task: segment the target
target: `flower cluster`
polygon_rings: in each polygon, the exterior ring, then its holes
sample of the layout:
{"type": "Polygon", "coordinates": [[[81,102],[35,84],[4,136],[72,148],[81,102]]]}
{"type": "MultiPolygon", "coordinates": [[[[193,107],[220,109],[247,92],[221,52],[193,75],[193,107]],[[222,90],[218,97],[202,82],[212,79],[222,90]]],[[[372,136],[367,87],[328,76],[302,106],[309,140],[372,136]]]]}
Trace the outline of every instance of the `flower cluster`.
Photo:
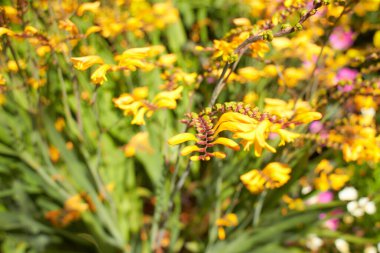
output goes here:
{"type": "Polygon", "coordinates": [[[214,152],[207,151],[217,144],[223,145],[234,150],[239,150],[240,146],[232,139],[240,139],[240,143],[245,151],[249,150],[253,146],[255,156],[261,156],[263,150],[267,150],[275,154],[276,150],[268,141],[270,134],[274,134],[279,137],[279,146],[292,142],[301,135],[287,130],[285,128],[292,128],[295,126],[308,123],[321,118],[321,114],[317,112],[302,112],[298,113],[290,120],[266,112],[261,113],[258,108],[254,108],[248,104],[231,102],[223,104],[218,104],[211,108],[207,108],[199,114],[191,113],[182,121],[190,127],[194,127],[197,133],[196,134],[186,133],[180,134],[169,139],[169,144],[174,145],[180,144],[189,141],[196,141],[196,145],[192,145],[184,148],[180,154],[187,155],[194,152],[199,152],[200,155],[190,157],[193,160],[209,160],[211,157],[224,158],[226,154],[218,151],[214,152]],[[221,132],[227,132],[232,133],[232,138],[220,137],[221,132]]]}
{"type": "Polygon", "coordinates": [[[141,125],[145,125],[145,116],[151,117],[155,110],[165,108],[172,109],[176,108],[177,104],[177,100],[181,98],[183,87],[184,86],[180,86],[174,90],[168,91],[163,91],[159,93],[153,98],[152,103],[145,99],[148,97],[148,88],[146,87],[135,88],[131,94],[127,93],[120,95],[120,97],[113,99],[115,106],[123,111],[125,115],[133,115],[133,119],[131,124],[141,125]]]}

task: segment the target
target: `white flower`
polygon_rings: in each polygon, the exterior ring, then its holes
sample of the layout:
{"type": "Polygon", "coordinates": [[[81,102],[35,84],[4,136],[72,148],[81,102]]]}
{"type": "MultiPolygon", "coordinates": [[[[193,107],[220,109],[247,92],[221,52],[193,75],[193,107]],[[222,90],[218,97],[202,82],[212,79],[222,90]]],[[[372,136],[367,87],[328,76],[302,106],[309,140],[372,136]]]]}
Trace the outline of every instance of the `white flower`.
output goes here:
{"type": "Polygon", "coordinates": [[[358,194],[357,190],[353,187],[346,187],[340,191],[338,195],[339,199],[342,201],[349,201],[356,200],[358,198],[358,194]]]}
{"type": "Polygon", "coordinates": [[[371,201],[369,202],[365,205],[365,209],[364,207],[366,213],[371,215],[375,213],[376,213],[376,207],[374,203],[374,202],[371,201]]]}
{"type": "Polygon", "coordinates": [[[336,247],[340,253],[348,253],[350,252],[349,245],[344,239],[343,239],[340,238],[335,240],[335,245],[336,247]]]}
{"type": "Polygon", "coordinates": [[[352,201],[347,204],[347,209],[352,215],[356,217],[360,217],[364,215],[366,213],[371,215],[372,214],[376,213],[377,208],[374,202],[369,200],[370,199],[366,197],[362,197],[357,201],[352,201]]]}
{"type": "Polygon", "coordinates": [[[312,187],[310,186],[306,186],[301,189],[301,193],[304,195],[306,195],[312,191],[312,187]]]}
{"type": "Polygon", "coordinates": [[[369,246],[368,246],[364,249],[364,253],[377,253],[377,251],[375,247],[371,245],[369,246]]]}
{"type": "Polygon", "coordinates": [[[361,111],[362,115],[365,116],[371,117],[371,118],[375,116],[376,112],[374,108],[370,107],[372,108],[362,108],[361,111]]]}
{"type": "Polygon", "coordinates": [[[364,207],[369,201],[368,197],[363,197],[359,199],[358,202],[359,206],[364,207]]]}
{"type": "MultiPolygon", "coordinates": [[[[361,216],[363,215],[357,215],[360,214],[357,210],[361,210],[361,208],[359,208],[359,205],[357,201],[352,201],[347,204],[347,210],[353,215],[357,217],[361,216]]],[[[364,210],[363,213],[364,215],[364,210]]]]}
{"type": "Polygon", "coordinates": [[[324,243],[323,240],[314,234],[309,234],[307,238],[306,245],[306,247],[313,251],[317,251],[323,244],[324,243]]]}

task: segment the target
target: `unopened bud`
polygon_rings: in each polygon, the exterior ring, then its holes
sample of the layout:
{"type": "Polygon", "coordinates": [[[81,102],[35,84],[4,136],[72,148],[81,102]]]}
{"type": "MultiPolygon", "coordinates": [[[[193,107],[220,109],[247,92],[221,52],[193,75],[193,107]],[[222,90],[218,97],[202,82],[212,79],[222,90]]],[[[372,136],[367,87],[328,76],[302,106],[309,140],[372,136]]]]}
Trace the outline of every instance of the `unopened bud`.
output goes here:
{"type": "Polygon", "coordinates": [[[286,24],[282,24],[281,29],[282,30],[286,30],[292,27],[291,26],[291,25],[287,23],[286,24]]]}
{"type": "Polygon", "coordinates": [[[300,15],[303,16],[304,16],[309,12],[305,9],[304,9],[300,11],[300,15]]]}
{"type": "Polygon", "coordinates": [[[297,23],[294,27],[296,31],[300,31],[303,30],[303,26],[299,23],[297,23]]]}

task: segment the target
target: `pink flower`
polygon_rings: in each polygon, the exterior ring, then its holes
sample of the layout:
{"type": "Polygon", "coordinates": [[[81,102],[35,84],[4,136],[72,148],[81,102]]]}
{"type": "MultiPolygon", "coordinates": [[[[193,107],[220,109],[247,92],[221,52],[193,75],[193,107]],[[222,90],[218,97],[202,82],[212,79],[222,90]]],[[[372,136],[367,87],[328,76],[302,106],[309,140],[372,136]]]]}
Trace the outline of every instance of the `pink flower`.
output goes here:
{"type": "MultiPolygon", "coordinates": [[[[352,81],[357,77],[358,73],[358,71],[353,69],[347,68],[344,68],[340,69],[335,77],[335,82],[337,83],[340,81],[352,81]]],[[[343,86],[340,85],[338,86],[338,90],[342,92],[348,92],[352,90],[353,89],[353,85],[349,84],[347,84],[343,86]]]]}
{"type": "Polygon", "coordinates": [[[310,124],[309,128],[310,132],[316,134],[314,133],[319,133],[323,128],[323,124],[319,121],[314,121],[310,124]]]}
{"type": "Polygon", "coordinates": [[[347,68],[343,68],[339,70],[336,76],[336,81],[349,81],[353,80],[357,77],[358,73],[358,71],[354,69],[347,68]]]}
{"type": "MultiPolygon", "coordinates": [[[[331,230],[337,230],[340,221],[339,218],[333,218],[326,220],[323,225],[325,227],[331,230]]],[[[334,210],[331,213],[332,216],[341,214],[343,213],[342,210],[338,209],[334,210]]],[[[327,215],[325,213],[321,213],[319,216],[319,219],[325,219],[327,215]]]]}
{"type": "Polygon", "coordinates": [[[318,203],[328,203],[332,201],[334,197],[332,192],[328,191],[324,192],[323,192],[318,195],[318,203]]]}
{"type": "Polygon", "coordinates": [[[354,35],[354,33],[350,30],[346,31],[343,27],[336,27],[330,37],[329,40],[332,47],[333,48],[339,50],[344,50],[352,46],[354,41],[353,39],[354,35]]]}

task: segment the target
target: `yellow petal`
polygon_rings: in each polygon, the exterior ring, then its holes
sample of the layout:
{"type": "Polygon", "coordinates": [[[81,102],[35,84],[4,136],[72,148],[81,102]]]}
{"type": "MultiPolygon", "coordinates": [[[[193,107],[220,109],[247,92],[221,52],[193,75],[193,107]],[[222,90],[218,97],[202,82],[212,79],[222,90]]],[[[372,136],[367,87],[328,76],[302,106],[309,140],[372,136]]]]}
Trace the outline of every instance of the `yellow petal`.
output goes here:
{"type": "Polygon", "coordinates": [[[84,3],[79,6],[77,10],[77,15],[79,16],[83,16],[84,12],[88,11],[94,13],[96,13],[99,8],[100,4],[100,2],[98,1],[96,2],[92,2],[84,3]]]}
{"type": "Polygon", "coordinates": [[[225,240],[226,235],[225,231],[223,227],[218,227],[218,238],[221,240],[225,240]]]}
{"type": "Polygon", "coordinates": [[[172,137],[168,140],[168,144],[171,145],[176,145],[189,141],[197,141],[197,139],[195,135],[190,133],[182,133],[172,137]]]}
{"type": "Polygon", "coordinates": [[[78,57],[73,57],[71,58],[71,62],[73,63],[75,68],[79,70],[85,70],[89,68],[95,64],[102,64],[103,62],[102,58],[98,56],[94,55],[90,55],[92,56],[78,57]]]}
{"type": "Polygon", "coordinates": [[[214,145],[218,144],[223,145],[236,151],[239,150],[240,150],[240,146],[234,141],[228,138],[220,137],[218,138],[210,144],[214,144],[214,145]]]}
{"type": "Polygon", "coordinates": [[[104,64],[97,68],[93,74],[91,76],[91,80],[94,84],[98,84],[101,85],[105,82],[103,81],[107,81],[106,74],[109,70],[111,67],[110,65],[106,64],[104,64]]]}
{"type": "Polygon", "coordinates": [[[380,30],[378,30],[375,34],[373,40],[374,45],[376,48],[380,48],[380,30]]]}
{"type": "Polygon", "coordinates": [[[210,154],[217,158],[223,159],[227,156],[226,155],[225,153],[216,151],[217,152],[213,152],[210,154]]]}
{"type": "Polygon", "coordinates": [[[101,31],[103,29],[99,26],[92,26],[88,28],[85,34],[86,37],[90,35],[91,34],[101,31]]]}
{"type": "Polygon", "coordinates": [[[9,36],[13,36],[15,33],[11,30],[4,27],[0,27],[0,36],[4,35],[5,34],[9,36]]]}
{"type": "Polygon", "coordinates": [[[192,146],[187,146],[181,150],[181,155],[184,156],[189,155],[190,153],[199,151],[200,148],[199,147],[195,145],[190,145],[192,146]]]}
{"type": "Polygon", "coordinates": [[[316,120],[318,120],[322,118],[322,114],[318,112],[303,112],[299,114],[298,114],[294,117],[293,121],[300,122],[306,124],[316,120]]]}

